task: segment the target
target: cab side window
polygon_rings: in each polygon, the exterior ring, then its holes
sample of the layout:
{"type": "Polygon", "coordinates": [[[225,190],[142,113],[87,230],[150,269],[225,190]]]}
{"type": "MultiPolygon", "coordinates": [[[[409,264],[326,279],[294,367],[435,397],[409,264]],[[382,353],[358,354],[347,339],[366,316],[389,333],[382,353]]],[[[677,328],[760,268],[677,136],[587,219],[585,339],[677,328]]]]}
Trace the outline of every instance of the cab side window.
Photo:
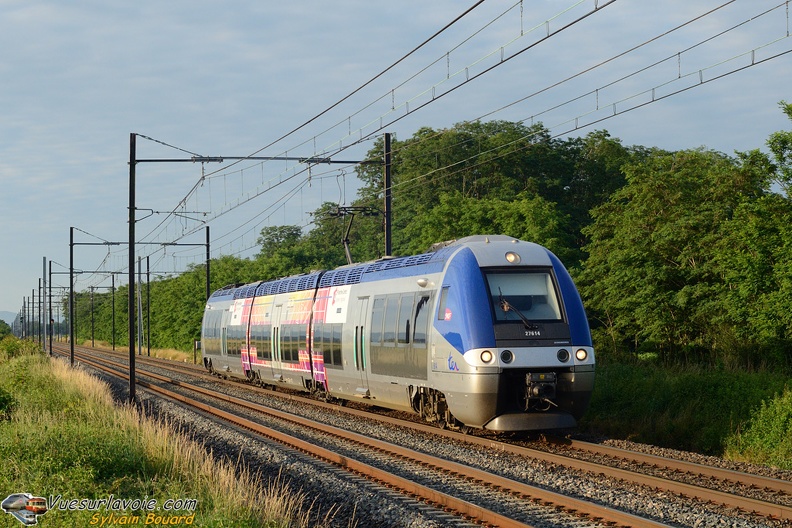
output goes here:
{"type": "Polygon", "coordinates": [[[438,303],[437,320],[444,320],[445,318],[446,306],[448,295],[449,290],[450,286],[444,286],[441,291],[440,298],[438,303]]]}

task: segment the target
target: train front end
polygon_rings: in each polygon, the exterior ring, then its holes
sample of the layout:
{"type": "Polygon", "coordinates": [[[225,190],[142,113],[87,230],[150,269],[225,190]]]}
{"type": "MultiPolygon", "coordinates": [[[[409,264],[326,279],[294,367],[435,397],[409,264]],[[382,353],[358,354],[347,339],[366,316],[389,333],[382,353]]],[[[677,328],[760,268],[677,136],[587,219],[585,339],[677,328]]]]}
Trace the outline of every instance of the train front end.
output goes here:
{"type": "Polygon", "coordinates": [[[437,346],[433,351],[433,369],[448,371],[443,382],[449,409],[456,419],[467,425],[497,431],[542,430],[573,428],[588,407],[594,384],[595,357],[587,318],[579,295],[567,271],[554,254],[539,245],[501,236],[470,237],[457,242],[462,246],[449,261],[445,272],[435,324],[445,346],[437,346]]]}

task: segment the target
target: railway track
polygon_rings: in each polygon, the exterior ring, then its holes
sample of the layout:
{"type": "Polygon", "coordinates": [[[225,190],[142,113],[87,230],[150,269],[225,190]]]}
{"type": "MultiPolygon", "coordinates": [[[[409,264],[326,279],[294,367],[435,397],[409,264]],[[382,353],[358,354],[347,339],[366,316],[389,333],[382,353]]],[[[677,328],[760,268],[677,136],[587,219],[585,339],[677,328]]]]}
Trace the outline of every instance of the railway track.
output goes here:
{"type": "MultiPolygon", "coordinates": [[[[138,384],[206,412],[213,413],[242,427],[270,437],[273,426],[260,424],[260,416],[267,415],[267,420],[289,421],[291,425],[274,427],[281,431],[299,427],[300,433],[280,433],[292,438],[276,439],[329,462],[400,490],[423,501],[457,513],[461,519],[475,519],[478,523],[494,526],[527,526],[546,515],[565,516],[569,521],[589,523],[582,525],[662,526],[660,518],[623,512],[612,504],[595,497],[570,496],[527,483],[503,473],[495,473],[479,468],[477,464],[450,460],[414,449],[408,449],[310,419],[301,419],[272,410],[246,399],[219,393],[172,377],[138,370],[138,375],[154,381],[142,381],[138,384]],[[522,513],[516,505],[489,509],[465,497],[471,496],[497,496],[496,503],[528,505],[557,513],[522,513]],[[444,482],[443,488],[459,489],[454,497],[427,484],[435,481],[444,482]],[[333,447],[320,447],[328,437],[334,437],[333,447]],[[303,438],[316,436],[318,440],[305,444],[303,438]],[[215,410],[219,398],[227,408],[215,410]],[[422,475],[417,480],[399,475],[422,475]],[[396,476],[392,470],[396,466],[403,468],[396,476]],[[168,390],[156,384],[169,384],[168,390]],[[189,391],[197,396],[187,396],[184,391],[189,391]],[[386,462],[374,463],[384,457],[386,462]]],[[[459,434],[390,417],[376,416],[383,426],[410,428],[417,433],[458,446],[474,455],[514,458],[516,465],[540,466],[551,472],[570,471],[636,489],[648,497],[669,494],[695,502],[701,510],[714,509],[744,518],[749,522],[792,525],[792,485],[787,481],[716,468],[580,442],[558,441],[547,444],[553,451],[518,445],[485,436],[459,434]],[[703,478],[710,486],[697,484],[703,478]]],[[[209,378],[198,368],[139,356],[139,361],[153,369],[167,369],[202,380],[209,378]]],[[[288,401],[317,406],[332,412],[371,419],[371,413],[289,395],[288,401]]],[[[273,397],[273,391],[258,389],[254,393],[273,397]]],[[[122,365],[118,363],[110,369],[117,376],[122,365]]],[[[482,501],[488,505],[494,501],[490,498],[482,501]]],[[[89,359],[81,356],[81,362],[88,363],[89,359]]]]}

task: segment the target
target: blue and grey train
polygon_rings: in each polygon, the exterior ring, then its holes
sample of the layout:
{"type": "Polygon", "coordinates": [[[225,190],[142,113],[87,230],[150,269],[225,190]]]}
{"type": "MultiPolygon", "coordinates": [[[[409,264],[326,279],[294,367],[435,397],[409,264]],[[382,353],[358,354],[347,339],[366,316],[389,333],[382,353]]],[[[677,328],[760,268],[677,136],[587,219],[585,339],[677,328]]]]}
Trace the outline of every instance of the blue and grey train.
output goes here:
{"type": "Polygon", "coordinates": [[[220,375],[244,377],[261,385],[309,391],[328,399],[358,401],[385,408],[412,412],[445,428],[505,431],[565,429],[575,427],[589,404],[594,384],[595,357],[588,321],[579,295],[565,267],[554,254],[540,245],[500,235],[469,237],[438,245],[429,252],[415,256],[384,259],[270,281],[224,287],[213,294],[206,305],[202,328],[202,349],[205,368],[220,375]]]}

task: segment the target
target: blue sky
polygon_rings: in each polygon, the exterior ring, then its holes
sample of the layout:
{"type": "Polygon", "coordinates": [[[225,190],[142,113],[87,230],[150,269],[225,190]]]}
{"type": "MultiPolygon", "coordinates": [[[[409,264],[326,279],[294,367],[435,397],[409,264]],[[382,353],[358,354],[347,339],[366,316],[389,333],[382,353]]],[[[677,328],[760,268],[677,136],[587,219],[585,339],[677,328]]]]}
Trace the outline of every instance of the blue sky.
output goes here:
{"type": "MultiPolygon", "coordinates": [[[[323,116],[279,142],[274,141],[319,114],[389,66],[476,3],[445,0],[387,2],[298,0],[290,2],[141,1],[137,2],[0,0],[0,278],[0,311],[17,312],[38,285],[43,257],[53,261],[55,273],[68,271],[70,226],[77,228],[76,243],[127,240],[129,133],[143,134],[137,139],[138,158],[190,157],[172,146],[205,156],[309,156],[345,147],[336,159],[361,159],[373,141],[380,123],[402,140],[423,126],[441,128],[476,118],[541,121],[562,138],[605,129],[626,144],[678,149],[705,147],[728,153],[764,147],[768,134],[792,127],[777,105],[780,100],[792,101],[792,53],[749,66],[791,49],[789,14],[780,0],[690,1],[527,0],[520,2],[487,0],[429,44],[323,116]],[[768,10],[773,11],[707,42],[703,41],[768,10]],[[614,114],[619,114],[589,127],[573,128],[614,114]],[[596,9],[595,13],[557,33],[559,29],[596,9]],[[698,17],[702,18],[668,34],[671,29],[698,17]]],[[[350,203],[356,187],[351,166],[312,166],[310,182],[302,164],[283,162],[235,164],[138,164],[137,204],[139,237],[153,242],[203,243],[202,221],[210,221],[213,255],[253,253],[257,233],[263,226],[285,224],[309,225],[311,211],[323,201],[350,203]],[[180,216],[167,216],[183,200],[180,216]]],[[[86,246],[75,247],[75,267],[85,270],[124,270],[128,258],[124,246],[86,246]]],[[[151,246],[138,252],[151,255],[157,272],[175,271],[202,260],[203,248],[151,246]]],[[[110,286],[108,277],[80,275],[77,288],[110,286]]],[[[66,275],[55,275],[54,285],[67,286],[66,275]]]]}

